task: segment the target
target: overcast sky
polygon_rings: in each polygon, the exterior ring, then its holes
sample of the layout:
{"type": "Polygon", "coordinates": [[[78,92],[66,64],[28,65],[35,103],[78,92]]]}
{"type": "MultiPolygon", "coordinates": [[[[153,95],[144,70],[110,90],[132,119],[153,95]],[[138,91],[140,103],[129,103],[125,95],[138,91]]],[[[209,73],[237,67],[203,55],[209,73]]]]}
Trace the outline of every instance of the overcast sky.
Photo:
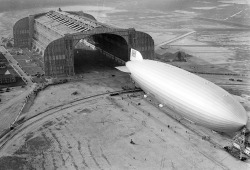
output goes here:
{"type": "Polygon", "coordinates": [[[22,9],[26,9],[40,7],[60,6],[67,5],[77,5],[92,4],[97,3],[98,0],[0,0],[0,12],[8,11],[13,10],[22,9]]]}
{"type": "Polygon", "coordinates": [[[189,4],[189,2],[194,2],[194,0],[0,0],[0,12],[13,10],[20,9],[26,9],[38,7],[57,7],[67,5],[95,5],[105,3],[105,5],[109,5],[110,2],[115,3],[121,3],[130,8],[139,8],[143,6],[144,7],[164,9],[170,9],[174,7],[175,9],[178,5],[180,8],[189,4]]]}
{"type": "Polygon", "coordinates": [[[197,6],[208,6],[214,5],[216,4],[210,2],[215,2],[236,3],[246,4],[250,3],[250,0],[0,0],[0,12],[1,12],[20,9],[25,9],[41,7],[58,7],[68,5],[72,6],[73,5],[99,5],[103,3],[107,6],[109,6],[111,2],[113,5],[116,4],[115,6],[119,6],[118,4],[123,4],[122,7],[125,7],[130,9],[133,8],[133,9],[140,8],[144,7],[149,8],[161,10],[166,10],[171,11],[171,9],[183,9],[188,7],[197,6]]]}

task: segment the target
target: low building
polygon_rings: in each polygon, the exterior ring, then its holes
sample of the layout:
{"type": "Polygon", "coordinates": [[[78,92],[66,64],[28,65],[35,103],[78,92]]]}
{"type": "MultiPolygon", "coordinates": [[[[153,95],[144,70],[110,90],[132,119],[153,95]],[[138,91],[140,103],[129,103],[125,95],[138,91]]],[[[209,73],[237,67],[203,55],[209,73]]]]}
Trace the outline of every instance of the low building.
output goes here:
{"type": "Polygon", "coordinates": [[[16,80],[15,76],[12,75],[7,68],[4,68],[0,69],[0,84],[6,84],[15,83],[16,81],[16,80]]]}
{"type": "Polygon", "coordinates": [[[0,62],[0,69],[5,69],[7,67],[5,63],[4,62],[0,62]]]}
{"type": "Polygon", "coordinates": [[[0,52],[0,62],[3,63],[7,63],[8,62],[4,55],[0,52]]]}

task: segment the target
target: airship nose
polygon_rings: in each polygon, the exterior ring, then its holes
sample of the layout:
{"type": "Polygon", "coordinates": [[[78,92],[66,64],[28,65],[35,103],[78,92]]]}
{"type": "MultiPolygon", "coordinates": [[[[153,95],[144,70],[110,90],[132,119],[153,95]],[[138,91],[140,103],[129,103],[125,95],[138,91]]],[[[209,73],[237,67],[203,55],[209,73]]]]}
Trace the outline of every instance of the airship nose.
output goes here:
{"type": "Polygon", "coordinates": [[[247,113],[244,108],[243,108],[242,112],[239,114],[239,118],[238,123],[244,125],[246,125],[248,120],[248,116],[247,113]]]}
{"type": "Polygon", "coordinates": [[[234,118],[230,120],[232,120],[231,128],[232,127],[236,127],[234,128],[239,129],[243,127],[244,126],[246,126],[248,119],[248,117],[246,112],[245,110],[240,113],[236,114],[235,114],[234,118]]]}
{"type": "Polygon", "coordinates": [[[243,118],[242,116],[240,120],[239,118],[238,124],[242,126],[246,125],[248,120],[248,118],[246,114],[243,118]]]}
{"type": "Polygon", "coordinates": [[[227,132],[233,132],[237,131],[247,124],[248,118],[247,114],[244,108],[239,105],[235,105],[238,106],[237,109],[231,109],[227,107],[223,107],[225,108],[221,110],[215,115],[214,119],[216,117],[214,124],[218,124],[216,125],[212,125],[210,129],[214,129],[218,131],[227,132]]]}

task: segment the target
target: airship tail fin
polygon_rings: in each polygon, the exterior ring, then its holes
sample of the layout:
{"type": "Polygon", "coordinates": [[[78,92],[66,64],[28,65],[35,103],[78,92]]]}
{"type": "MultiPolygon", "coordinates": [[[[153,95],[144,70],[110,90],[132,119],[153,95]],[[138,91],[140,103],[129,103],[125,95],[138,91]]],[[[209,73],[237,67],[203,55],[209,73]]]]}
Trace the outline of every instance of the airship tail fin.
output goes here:
{"type": "Polygon", "coordinates": [[[119,67],[114,67],[117,69],[123,72],[130,73],[130,72],[126,66],[117,66],[119,67]]]}
{"type": "Polygon", "coordinates": [[[138,61],[143,60],[143,58],[140,52],[136,50],[131,48],[130,59],[132,61],[138,61]]]}

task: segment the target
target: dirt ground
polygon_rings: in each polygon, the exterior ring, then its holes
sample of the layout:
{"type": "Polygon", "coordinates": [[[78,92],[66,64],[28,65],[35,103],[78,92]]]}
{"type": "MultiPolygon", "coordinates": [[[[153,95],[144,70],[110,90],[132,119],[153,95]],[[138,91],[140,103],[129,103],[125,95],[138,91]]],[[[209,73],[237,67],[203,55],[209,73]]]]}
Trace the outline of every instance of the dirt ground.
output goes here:
{"type": "MultiPolygon", "coordinates": [[[[229,144],[230,135],[220,134],[205,128],[193,124],[180,118],[168,108],[161,109],[157,107],[158,103],[152,97],[143,98],[143,93],[131,93],[114,96],[110,96],[104,93],[120,90],[125,86],[133,87],[129,76],[114,69],[102,69],[96,68],[87,73],[78,75],[74,81],[59,85],[51,86],[40,92],[29,111],[22,116],[27,120],[23,125],[18,127],[7,136],[8,140],[0,139],[0,169],[76,169],[186,169],[225,169],[246,170],[250,169],[250,161],[242,162],[234,158],[220,148],[229,144]],[[210,140],[203,139],[208,136],[210,140]]],[[[127,4],[128,9],[124,10],[123,3],[114,8],[102,7],[104,9],[80,6],[64,9],[73,10],[82,10],[95,16],[99,21],[119,27],[126,28],[132,27],[150,34],[157,45],[182,35],[196,29],[196,33],[165,46],[158,53],[164,54],[166,51],[171,52],[181,50],[193,55],[187,63],[177,63],[177,65],[187,70],[200,72],[249,74],[249,31],[235,31],[233,27],[192,19],[198,16],[212,17],[217,16],[223,19],[229,16],[233,16],[238,11],[224,10],[228,6],[234,10],[244,8],[240,5],[235,8],[233,4],[225,4],[219,8],[199,7],[203,1],[193,1],[193,5],[186,9],[180,10],[170,9],[166,11],[139,9],[129,11],[132,4],[127,4]]],[[[235,96],[250,114],[249,76],[242,76],[199,74],[201,76],[240,96],[235,96]],[[230,78],[243,80],[243,82],[231,81],[230,78]]],[[[0,130],[8,128],[10,123],[15,117],[30,89],[18,90],[4,94],[4,103],[0,107],[0,130]]],[[[21,17],[33,13],[49,11],[41,8],[29,10],[8,12],[0,14],[0,36],[9,36],[14,22],[21,17]]],[[[238,16],[229,18],[235,22],[238,16]]],[[[250,120],[247,125],[250,129],[250,120]]]]}
{"type": "Polygon", "coordinates": [[[9,92],[1,93],[0,98],[1,96],[0,111],[1,122],[0,125],[0,134],[7,129],[9,129],[9,128],[11,124],[16,118],[19,113],[25,102],[25,98],[30,94],[34,87],[34,84],[31,88],[30,86],[24,88],[20,87],[12,87],[9,92]]]}
{"type": "Polygon", "coordinates": [[[209,135],[212,139],[223,146],[227,144],[228,139],[218,134],[214,134],[209,130],[193,125],[187,128],[187,122],[179,123],[178,118],[174,119],[170,116],[174,114],[168,109],[162,110],[156,107],[157,102],[150,98],[146,99],[143,98],[143,93],[125,94],[117,96],[102,95],[84,100],[71,104],[69,108],[66,103],[73,100],[110,91],[121,90],[125,82],[129,81],[129,77],[113,69],[100,72],[93,72],[91,76],[95,77],[97,81],[88,79],[70,83],[50,87],[39,94],[32,108],[25,116],[29,117],[35,114],[34,110],[40,112],[53,105],[57,105],[65,102],[65,105],[57,109],[38,116],[26,122],[20,129],[15,132],[12,140],[7,143],[1,151],[0,156],[0,169],[7,167],[14,169],[16,166],[29,169],[240,169],[245,169],[249,168],[248,164],[238,161],[219,148],[219,145],[213,145],[212,143],[202,139],[202,135],[209,135]],[[60,101],[61,96],[69,96],[60,101]],[[77,90],[78,95],[71,95],[77,90]]]}
{"type": "MultiPolygon", "coordinates": [[[[234,160],[225,152],[213,147],[209,142],[203,140],[191,131],[187,129],[158,109],[154,105],[144,105],[141,93],[136,96],[126,94],[121,96],[111,97],[107,95],[87,100],[83,103],[42,118],[36,123],[29,124],[32,120],[26,123],[27,127],[17,134],[1,153],[0,165],[7,166],[8,162],[3,155],[14,155],[10,158],[22,167],[38,169],[141,169],[220,169],[224,169],[229,167],[222,162],[230,162],[234,160]],[[139,108],[135,105],[139,102],[142,104],[139,108]]],[[[82,80],[81,87],[76,90],[84,88],[91,90],[96,89],[98,85],[90,86],[82,80]]],[[[63,87],[55,87],[44,90],[48,93],[54,92],[55,88],[60,89],[63,87]]],[[[235,161],[235,165],[243,167],[247,165],[240,162],[235,161]]],[[[121,84],[112,82],[113,77],[109,82],[111,84],[117,84],[116,88],[123,85],[121,84]]],[[[100,86],[106,90],[112,89],[100,86]]],[[[70,85],[66,84],[61,86],[67,87],[70,85]]],[[[100,79],[100,84],[104,83],[100,79]]],[[[9,165],[12,167],[17,165],[9,165]]],[[[40,96],[38,99],[42,100],[40,96]]]]}

